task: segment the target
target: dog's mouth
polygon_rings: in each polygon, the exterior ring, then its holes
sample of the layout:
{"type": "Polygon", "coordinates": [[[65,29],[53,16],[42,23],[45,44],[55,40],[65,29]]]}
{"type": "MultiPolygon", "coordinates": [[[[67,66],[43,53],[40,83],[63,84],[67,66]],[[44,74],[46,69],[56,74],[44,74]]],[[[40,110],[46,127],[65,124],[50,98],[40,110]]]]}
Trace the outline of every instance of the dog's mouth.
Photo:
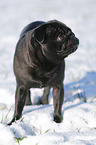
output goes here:
{"type": "Polygon", "coordinates": [[[76,51],[79,45],[79,39],[74,36],[76,35],[73,34],[67,38],[65,42],[62,46],[62,49],[56,53],[61,57],[64,58],[71,54],[72,53],[76,51]]]}

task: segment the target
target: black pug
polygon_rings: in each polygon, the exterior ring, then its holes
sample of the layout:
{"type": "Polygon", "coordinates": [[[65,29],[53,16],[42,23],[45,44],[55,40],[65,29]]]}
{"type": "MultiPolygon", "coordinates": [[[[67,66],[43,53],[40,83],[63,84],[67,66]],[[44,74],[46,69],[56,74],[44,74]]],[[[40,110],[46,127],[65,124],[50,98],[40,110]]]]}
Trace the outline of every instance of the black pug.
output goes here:
{"type": "Polygon", "coordinates": [[[71,29],[64,24],[56,20],[52,20],[47,22],[39,21],[34,22],[25,27],[21,33],[20,38],[17,44],[14,59],[14,71],[16,78],[17,85],[15,97],[15,110],[14,115],[12,121],[8,124],[10,125],[15,121],[19,119],[20,119],[24,105],[31,105],[30,90],[30,88],[43,88],[44,86],[44,91],[43,96],[41,99],[41,103],[44,104],[48,104],[48,97],[50,90],[50,88],[53,88],[53,93],[54,113],[54,121],[58,123],[59,123],[63,120],[62,113],[62,107],[64,95],[64,90],[63,83],[65,68],[65,63],[64,59],[76,50],[79,44],[79,40],[75,36],[75,35],[71,30],[71,29]]]}

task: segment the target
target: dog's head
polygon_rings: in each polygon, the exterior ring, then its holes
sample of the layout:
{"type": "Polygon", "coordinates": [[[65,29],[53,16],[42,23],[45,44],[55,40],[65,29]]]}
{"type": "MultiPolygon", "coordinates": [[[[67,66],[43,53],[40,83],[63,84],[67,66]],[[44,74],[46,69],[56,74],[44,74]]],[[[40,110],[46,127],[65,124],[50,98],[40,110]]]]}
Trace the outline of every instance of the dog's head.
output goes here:
{"type": "Polygon", "coordinates": [[[50,21],[44,24],[43,24],[34,30],[34,38],[37,43],[39,43],[40,49],[41,49],[44,56],[48,59],[52,61],[57,63],[61,61],[66,57],[72,53],[77,50],[79,43],[79,39],[75,37],[75,35],[69,27],[68,27],[64,24],[58,21],[54,20],[52,21],[50,21]]]}

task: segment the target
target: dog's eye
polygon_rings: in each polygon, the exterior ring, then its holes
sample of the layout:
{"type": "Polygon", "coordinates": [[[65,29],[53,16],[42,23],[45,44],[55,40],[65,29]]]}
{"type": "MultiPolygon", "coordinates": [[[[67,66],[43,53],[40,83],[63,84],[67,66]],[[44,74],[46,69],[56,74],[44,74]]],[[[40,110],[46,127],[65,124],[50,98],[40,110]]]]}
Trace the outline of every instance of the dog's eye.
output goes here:
{"type": "Polygon", "coordinates": [[[57,41],[64,41],[65,39],[65,38],[64,34],[59,34],[57,38],[57,41]]]}

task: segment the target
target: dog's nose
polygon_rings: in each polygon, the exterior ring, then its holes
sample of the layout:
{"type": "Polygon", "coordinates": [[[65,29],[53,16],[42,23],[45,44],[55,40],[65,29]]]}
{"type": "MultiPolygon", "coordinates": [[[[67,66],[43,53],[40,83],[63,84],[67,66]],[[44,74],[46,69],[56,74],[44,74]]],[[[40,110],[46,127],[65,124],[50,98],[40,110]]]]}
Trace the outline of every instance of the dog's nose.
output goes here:
{"type": "Polygon", "coordinates": [[[76,38],[76,41],[79,46],[79,40],[80,39],[76,38]]]}
{"type": "Polygon", "coordinates": [[[74,41],[75,39],[75,41],[79,46],[79,39],[76,37],[74,36],[76,35],[72,34],[71,37],[74,41]]]}

